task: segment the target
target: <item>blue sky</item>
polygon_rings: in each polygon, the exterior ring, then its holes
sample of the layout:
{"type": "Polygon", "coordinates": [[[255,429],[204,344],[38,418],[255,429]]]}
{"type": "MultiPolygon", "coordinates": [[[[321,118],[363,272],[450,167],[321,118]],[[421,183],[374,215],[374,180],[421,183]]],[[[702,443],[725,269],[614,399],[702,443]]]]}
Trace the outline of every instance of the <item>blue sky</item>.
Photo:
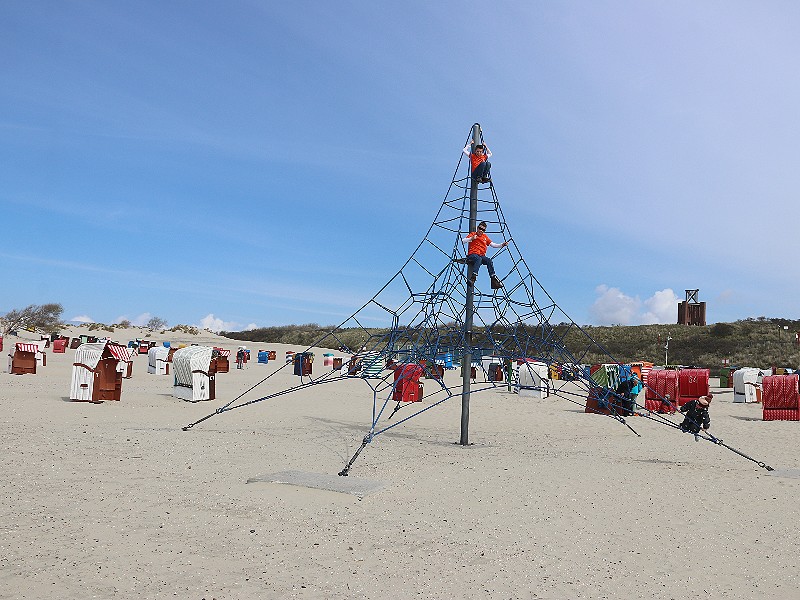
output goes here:
{"type": "Polygon", "coordinates": [[[403,265],[436,215],[473,122],[480,122],[492,152],[494,184],[512,233],[534,275],[578,324],[673,323],[685,289],[699,288],[711,323],[758,316],[799,318],[797,195],[800,185],[800,36],[800,5],[794,2],[475,2],[171,1],[8,1],[0,3],[0,203],[2,218],[0,313],[34,303],[62,302],[66,317],[108,323],[159,316],[170,323],[229,329],[297,323],[337,324],[356,311],[403,265]]]}

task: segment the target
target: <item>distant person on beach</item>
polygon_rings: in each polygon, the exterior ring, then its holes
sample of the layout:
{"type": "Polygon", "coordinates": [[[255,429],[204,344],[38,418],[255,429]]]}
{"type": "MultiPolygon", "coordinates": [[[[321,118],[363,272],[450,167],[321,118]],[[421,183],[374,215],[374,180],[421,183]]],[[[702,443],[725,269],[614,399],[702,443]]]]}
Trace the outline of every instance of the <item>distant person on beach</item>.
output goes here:
{"type": "Polygon", "coordinates": [[[670,394],[666,394],[661,401],[662,409],[666,412],[673,415],[676,411],[675,405],[672,403],[670,394]]]}
{"type": "Polygon", "coordinates": [[[710,404],[714,395],[710,392],[707,396],[702,396],[685,404],[680,408],[680,412],[685,414],[684,421],[679,425],[682,431],[695,434],[696,438],[701,428],[704,432],[708,430],[710,426],[710,419],[709,410],[710,404]]]}
{"type": "Polygon", "coordinates": [[[469,157],[471,170],[471,175],[473,180],[480,183],[488,183],[491,179],[490,174],[491,164],[487,159],[492,156],[491,151],[484,144],[477,144],[473,150],[471,150],[472,142],[469,142],[462,151],[469,157]]]}
{"type": "Polygon", "coordinates": [[[240,348],[237,352],[236,356],[237,368],[238,369],[243,369],[244,357],[244,350],[240,348]]]}
{"type": "Polygon", "coordinates": [[[464,263],[472,265],[472,271],[471,282],[475,283],[480,265],[485,264],[491,279],[491,285],[492,289],[498,289],[503,287],[503,283],[496,277],[492,259],[486,255],[487,247],[498,248],[502,248],[508,245],[507,241],[500,244],[492,242],[490,238],[485,234],[487,224],[484,220],[478,224],[477,231],[469,233],[466,237],[463,238],[463,242],[469,243],[467,256],[464,263]]]}
{"type": "Polygon", "coordinates": [[[632,372],[631,375],[631,381],[630,402],[631,400],[630,407],[631,413],[634,414],[636,407],[636,401],[643,387],[642,383],[636,373],[632,372]]]}

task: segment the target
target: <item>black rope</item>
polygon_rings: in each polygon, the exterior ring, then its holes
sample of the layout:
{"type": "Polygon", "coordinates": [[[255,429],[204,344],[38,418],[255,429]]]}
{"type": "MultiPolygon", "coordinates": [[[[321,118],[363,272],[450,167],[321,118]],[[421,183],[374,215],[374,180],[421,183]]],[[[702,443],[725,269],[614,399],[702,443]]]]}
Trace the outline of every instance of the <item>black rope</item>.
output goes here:
{"type": "MultiPolygon", "coordinates": [[[[648,410],[646,413],[637,413],[639,416],[673,428],[685,433],[693,434],[696,439],[701,439],[723,447],[769,471],[775,470],[764,462],[754,458],[735,448],[723,442],[722,438],[717,438],[706,430],[701,430],[701,424],[696,422],[687,415],[683,415],[684,419],[695,425],[699,431],[695,433],[685,428],[680,424],[676,423],[657,413],[648,410]]],[[[675,406],[672,402],[667,401],[670,405],[675,406]]]]}
{"type": "Polygon", "coordinates": [[[399,411],[403,404],[403,401],[397,401],[397,403],[394,409],[390,415],[388,416],[387,420],[391,420],[395,413],[399,411]]]}
{"type": "Polygon", "coordinates": [[[775,469],[763,462],[751,457],[737,449],[724,443],[723,440],[705,432],[704,433],[705,435],[699,433],[695,435],[701,439],[704,439],[725,448],[746,459],[753,462],[762,468],[768,471],[772,471],[775,469]]]}
{"type": "Polygon", "coordinates": [[[259,398],[248,401],[238,405],[231,406],[231,402],[204,417],[182,428],[183,431],[187,431],[196,425],[205,421],[213,416],[227,412],[266,400],[291,393],[315,385],[320,385],[324,383],[330,383],[335,380],[323,380],[318,379],[282,390],[259,398]]]}
{"type": "MultiPolygon", "coordinates": [[[[723,442],[721,438],[716,437],[704,430],[695,434],[696,438],[702,439],[723,447],[752,462],[768,471],[774,471],[773,467],[769,466],[764,462],[754,458],[735,448],[723,442]]],[[[686,433],[692,433],[664,416],[650,411],[644,412],[636,412],[637,416],[648,419],[657,423],[668,426],[686,433]]],[[[590,408],[591,412],[605,416],[610,416],[621,422],[630,428],[637,436],[642,437],[616,412],[616,407],[613,403],[609,402],[609,409],[615,414],[609,414],[590,408]]],[[[556,391],[553,394],[576,404],[580,403],[564,396],[556,391]]],[[[645,408],[637,403],[633,404],[639,408],[645,408]]],[[[672,402],[667,401],[670,405],[675,406],[672,402]]]]}
{"type": "Polygon", "coordinates": [[[361,445],[350,460],[342,470],[337,474],[340,476],[348,476],[350,469],[358,456],[361,452],[372,439],[372,435],[368,435],[364,437],[361,445]]]}
{"type": "Polygon", "coordinates": [[[638,438],[642,436],[632,428],[627,422],[624,417],[620,415],[616,410],[612,404],[608,404],[615,418],[633,432],[638,438]]]}

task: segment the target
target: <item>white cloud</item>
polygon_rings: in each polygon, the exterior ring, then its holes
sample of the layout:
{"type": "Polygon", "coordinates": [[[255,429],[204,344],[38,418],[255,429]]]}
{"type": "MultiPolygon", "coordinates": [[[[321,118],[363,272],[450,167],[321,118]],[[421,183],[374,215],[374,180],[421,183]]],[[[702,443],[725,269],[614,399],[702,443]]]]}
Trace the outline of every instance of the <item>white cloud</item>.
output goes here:
{"type": "Polygon", "coordinates": [[[152,318],[152,314],[148,312],[145,312],[131,320],[132,325],[137,326],[145,326],[150,320],[152,318]]]}
{"type": "Polygon", "coordinates": [[[86,315],[78,315],[80,316],[76,316],[69,320],[70,322],[89,323],[93,323],[96,321],[90,317],[86,315]]]}
{"type": "Polygon", "coordinates": [[[626,295],[617,288],[610,288],[603,283],[595,289],[598,297],[589,309],[589,314],[597,325],[629,325],[635,322],[641,303],[638,297],[634,298],[626,295]]]}
{"type": "Polygon", "coordinates": [[[673,323],[677,321],[677,308],[678,298],[672,289],[668,288],[657,292],[651,297],[643,302],[648,311],[641,316],[641,323],[645,324],[668,323],[673,323]]]}
{"type": "Polygon", "coordinates": [[[235,322],[226,322],[214,316],[215,314],[211,313],[200,320],[199,328],[207,329],[213,332],[226,331],[235,331],[239,326],[239,324],[235,322]]]}
{"type": "Polygon", "coordinates": [[[677,315],[677,305],[678,299],[673,290],[669,288],[656,292],[650,297],[642,301],[638,296],[634,297],[627,295],[618,288],[611,288],[604,284],[600,284],[595,290],[598,297],[589,309],[590,316],[596,325],[629,325],[667,323],[675,322],[677,315]]]}
{"type": "Polygon", "coordinates": [[[249,323],[244,329],[244,331],[250,331],[258,328],[258,326],[254,323],[249,323]]]}

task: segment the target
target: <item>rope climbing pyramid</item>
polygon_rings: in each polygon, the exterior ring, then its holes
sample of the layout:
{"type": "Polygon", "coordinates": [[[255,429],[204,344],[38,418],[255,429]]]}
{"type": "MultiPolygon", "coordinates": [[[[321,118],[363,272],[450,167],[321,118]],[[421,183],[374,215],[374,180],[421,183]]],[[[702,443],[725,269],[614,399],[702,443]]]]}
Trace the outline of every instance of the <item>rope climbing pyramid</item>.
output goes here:
{"type": "MultiPolygon", "coordinates": [[[[516,384],[524,383],[582,406],[591,395],[599,408],[592,410],[615,419],[636,433],[625,420],[620,397],[615,392],[617,382],[596,382],[581,365],[587,362],[618,363],[558,306],[531,271],[514,240],[499,202],[494,182],[488,177],[474,177],[473,155],[465,156],[469,148],[485,147],[480,125],[474,124],[446,194],[427,233],[405,263],[376,294],[347,319],[309,347],[347,348],[353,330],[360,330],[360,348],[349,348],[354,357],[340,369],[324,370],[315,376],[303,370],[300,352],[300,384],[250,401],[240,399],[274,375],[276,371],[213,413],[183,428],[188,430],[212,416],[312,386],[339,381],[344,377],[362,379],[373,393],[371,421],[360,446],[339,474],[345,476],[364,448],[382,434],[455,397],[462,399],[461,445],[468,444],[469,396],[507,386],[497,368],[516,384]],[[497,274],[490,279],[488,266],[475,272],[476,262],[466,243],[485,222],[485,234],[491,241],[486,253],[497,274]],[[462,369],[458,384],[443,376],[444,367],[462,369]],[[435,383],[426,386],[424,398],[414,397],[422,375],[435,383]],[[548,379],[549,366],[558,366],[563,376],[558,379],[548,379]],[[488,364],[496,371],[487,372],[488,364]]],[[[647,413],[647,417],[672,427],[679,427],[662,415],[647,413]]],[[[722,442],[708,435],[709,441],[722,442]]]]}

